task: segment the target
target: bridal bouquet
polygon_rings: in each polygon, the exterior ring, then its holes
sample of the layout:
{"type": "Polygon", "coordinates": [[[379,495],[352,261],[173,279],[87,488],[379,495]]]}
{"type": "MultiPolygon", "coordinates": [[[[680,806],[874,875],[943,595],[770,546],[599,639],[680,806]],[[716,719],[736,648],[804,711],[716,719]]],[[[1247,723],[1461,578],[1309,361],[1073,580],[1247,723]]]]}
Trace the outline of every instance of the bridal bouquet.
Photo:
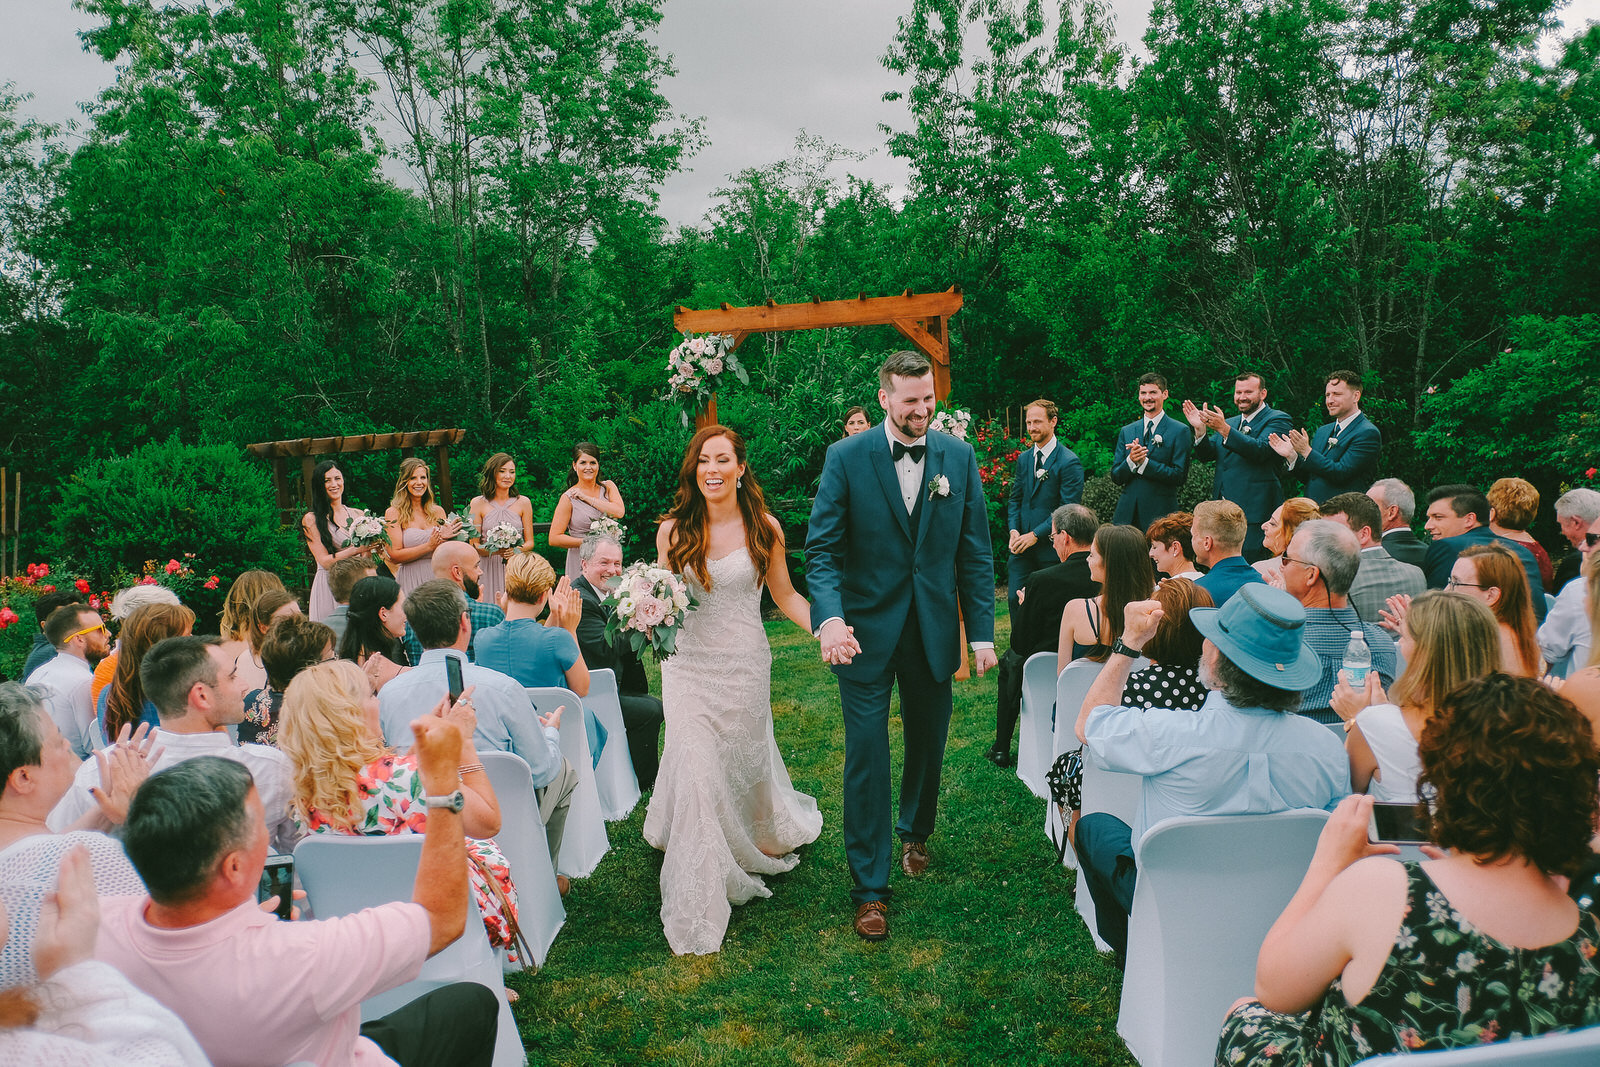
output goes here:
{"type": "Polygon", "coordinates": [[[636,654],[648,647],[659,661],[672,655],[676,650],[677,633],[687,614],[699,605],[683,576],[642,561],[625,568],[603,602],[611,609],[605,632],[607,640],[614,643],[621,636],[636,654]]]}
{"type": "Polygon", "coordinates": [[[465,542],[479,538],[483,535],[471,520],[470,516],[465,516],[452,512],[444,520],[445,525],[454,522],[459,522],[461,526],[460,532],[451,539],[465,542]]]}
{"type": "Polygon", "coordinates": [[[523,543],[523,533],[521,527],[508,523],[502,523],[489,528],[481,543],[481,547],[487,552],[495,553],[520,547],[523,543]]]}
{"type": "Polygon", "coordinates": [[[627,530],[626,526],[616,519],[608,516],[602,516],[592,521],[587,534],[607,536],[615,540],[620,545],[624,544],[627,530]]]}
{"type": "Polygon", "coordinates": [[[669,372],[668,389],[663,399],[678,403],[683,424],[687,427],[691,418],[722,384],[725,376],[731,373],[742,384],[749,385],[749,375],[737,358],[733,349],[734,340],[731,335],[713,334],[701,337],[687,337],[668,355],[667,368],[669,372]]]}
{"type": "Polygon", "coordinates": [[[965,441],[973,417],[969,411],[954,409],[952,410],[941,410],[934,415],[930,422],[931,428],[945,433],[965,441]]]}
{"type": "Polygon", "coordinates": [[[365,511],[357,511],[343,527],[348,536],[350,547],[365,548],[376,544],[393,545],[382,518],[365,511]]]}

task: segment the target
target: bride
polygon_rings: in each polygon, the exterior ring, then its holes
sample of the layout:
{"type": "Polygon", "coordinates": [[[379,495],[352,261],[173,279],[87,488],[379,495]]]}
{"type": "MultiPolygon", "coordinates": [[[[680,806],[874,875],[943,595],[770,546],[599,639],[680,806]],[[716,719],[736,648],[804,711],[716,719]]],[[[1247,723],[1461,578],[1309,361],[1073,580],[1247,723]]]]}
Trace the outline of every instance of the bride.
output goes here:
{"type": "Polygon", "coordinates": [[[814,798],[794,790],[774,739],[770,697],[771,654],[759,613],[763,583],[782,612],[809,633],[809,604],[794,590],[787,570],[781,526],[766,509],[760,486],[745,464],[745,442],[736,432],[716,424],[697,431],[684,455],[675,502],[657,532],[660,564],[686,576],[701,603],[684,620],[674,654],[661,663],[666,736],[660,771],[644,825],[644,839],[666,853],[661,873],[662,919],[669,946],[678,954],[718,952],[734,905],[771,894],[759,876],[788,872],[800,861],[794,850],[817,839],[823,822],[814,798]]]}

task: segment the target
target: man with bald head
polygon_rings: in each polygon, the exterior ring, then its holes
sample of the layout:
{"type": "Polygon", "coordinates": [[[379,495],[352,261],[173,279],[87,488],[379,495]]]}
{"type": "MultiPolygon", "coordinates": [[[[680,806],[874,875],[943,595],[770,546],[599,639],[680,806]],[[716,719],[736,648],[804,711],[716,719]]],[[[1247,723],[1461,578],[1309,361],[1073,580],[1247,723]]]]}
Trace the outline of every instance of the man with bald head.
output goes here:
{"type": "MultiPolygon", "coordinates": [[[[474,638],[476,634],[489,627],[497,626],[506,620],[502,607],[480,601],[481,562],[476,548],[464,541],[445,541],[434,550],[431,560],[432,571],[435,578],[449,581],[462,589],[467,598],[471,630],[466,651],[468,662],[475,662],[474,638]]],[[[404,641],[405,648],[413,664],[419,662],[424,650],[408,621],[404,641]]]]}

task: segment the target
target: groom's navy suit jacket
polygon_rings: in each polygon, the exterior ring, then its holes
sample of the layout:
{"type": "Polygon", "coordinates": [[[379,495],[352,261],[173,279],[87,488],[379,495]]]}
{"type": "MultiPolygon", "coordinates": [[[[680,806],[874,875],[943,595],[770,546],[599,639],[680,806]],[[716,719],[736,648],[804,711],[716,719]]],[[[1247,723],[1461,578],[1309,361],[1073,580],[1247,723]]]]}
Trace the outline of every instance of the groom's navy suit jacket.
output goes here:
{"type": "Polygon", "coordinates": [[[914,601],[928,664],[934,679],[947,682],[963,661],[957,603],[971,641],[993,641],[994,577],[987,513],[973,447],[943,432],[929,430],[917,514],[907,515],[885,431],[880,426],[830,445],[812,511],[806,545],[806,579],[812,605],[812,629],[835,616],[851,626],[862,651],[847,665],[833,667],[840,676],[865,680],[881,675],[894,651],[914,601]],[[948,496],[930,493],[929,483],[941,476],[948,480],[948,496]]]}
{"type": "Polygon", "coordinates": [[[1244,550],[1247,556],[1262,547],[1264,535],[1259,527],[1285,499],[1280,479],[1283,461],[1267,442],[1271,434],[1287,435],[1293,427],[1289,415],[1264,403],[1248,418],[1248,432],[1240,428],[1247,423],[1243,416],[1237,415],[1228,418],[1229,433],[1225,440],[1219,433],[1208,434],[1195,444],[1191,458],[1202,461],[1215,460],[1213,499],[1229,500],[1242,508],[1247,522],[1244,550]]]}

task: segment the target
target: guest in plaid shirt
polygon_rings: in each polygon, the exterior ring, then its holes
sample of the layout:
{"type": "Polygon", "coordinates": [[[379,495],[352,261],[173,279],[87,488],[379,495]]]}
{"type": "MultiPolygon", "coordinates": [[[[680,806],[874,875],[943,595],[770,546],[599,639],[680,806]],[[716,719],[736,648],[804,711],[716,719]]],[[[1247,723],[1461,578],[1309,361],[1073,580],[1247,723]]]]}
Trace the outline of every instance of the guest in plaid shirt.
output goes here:
{"type": "MultiPolygon", "coordinates": [[[[434,577],[452,582],[465,593],[468,603],[467,609],[473,635],[469,636],[466,654],[469,662],[476,662],[473,641],[477,633],[505,622],[505,614],[501,607],[479,601],[481,571],[480,558],[475,548],[466,542],[448,541],[438,547],[431,558],[434,577]]],[[[405,648],[413,664],[420,662],[423,648],[408,621],[404,640],[405,648]]]]}

